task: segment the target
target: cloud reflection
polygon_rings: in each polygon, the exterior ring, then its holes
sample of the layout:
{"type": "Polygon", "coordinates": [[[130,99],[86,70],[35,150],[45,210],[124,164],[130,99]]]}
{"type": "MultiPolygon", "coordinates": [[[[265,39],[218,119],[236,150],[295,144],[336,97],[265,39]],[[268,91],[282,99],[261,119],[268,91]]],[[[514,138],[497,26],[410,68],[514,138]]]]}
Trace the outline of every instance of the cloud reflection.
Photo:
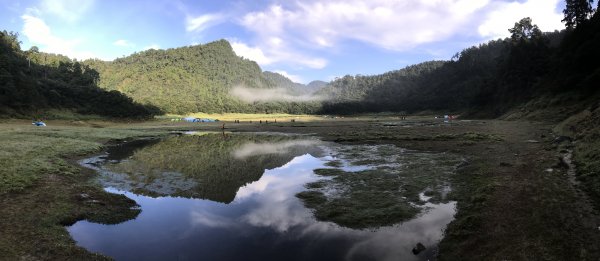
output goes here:
{"type": "Polygon", "coordinates": [[[304,140],[296,140],[273,143],[256,143],[252,142],[244,144],[232,152],[233,156],[238,159],[243,159],[252,156],[272,154],[284,154],[290,152],[291,148],[299,146],[302,147],[307,147],[316,146],[322,143],[318,140],[306,139],[304,140]]]}

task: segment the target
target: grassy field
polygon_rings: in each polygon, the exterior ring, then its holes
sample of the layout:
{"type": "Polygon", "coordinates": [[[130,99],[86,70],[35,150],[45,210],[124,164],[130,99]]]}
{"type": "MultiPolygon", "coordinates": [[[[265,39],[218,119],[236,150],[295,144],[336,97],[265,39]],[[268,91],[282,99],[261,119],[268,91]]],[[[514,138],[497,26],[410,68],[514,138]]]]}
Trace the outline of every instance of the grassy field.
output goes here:
{"type": "Polygon", "coordinates": [[[202,113],[191,113],[193,114],[183,115],[168,114],[164,116],[159,116],[156,118],[162,120],[179,119],[177,118],[191,117],[200,118],[217,119],[221,121],[233,121],[237,120],[244,121],[274,121],[276,120],[281,122],[285,121],[289,122],[293,119],[297,121],[314,121],[321,120],[324,118],[316,115],[302,115],[282,114],[278,113],[272,114],[257,114],[235,113],[214,114],[202,113]]]}

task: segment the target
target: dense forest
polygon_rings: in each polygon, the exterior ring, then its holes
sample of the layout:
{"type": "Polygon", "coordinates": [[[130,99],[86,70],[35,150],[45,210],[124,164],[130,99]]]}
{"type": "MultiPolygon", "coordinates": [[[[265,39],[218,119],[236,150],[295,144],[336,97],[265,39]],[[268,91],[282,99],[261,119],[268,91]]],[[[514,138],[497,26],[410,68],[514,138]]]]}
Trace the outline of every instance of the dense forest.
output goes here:
{"type": "Polygon", "coordinates": [[[253,61],[237,56],[227,40],[221,40],[210,43],[164,50],[157,50],[151,49],[109,62],[97,60],[86,60],[84,64],[100,72],[99,86],[105,89],[119,91],[131,97],[137,102],[152,104],[169,113],[213,112],[260,112],[312,113],[318,109],[315,104],[305,104],[289,102],[247,103],[229,94],[231,89],[238,86],[263,89],[284,88],[290,90],[290,94],[301,94],[305,92],[306,86],[296,83],[277,73],[265,72],[253,61]]]}
{"type": "Polygon", "coordinates": [[[471,115],[485,117],[497,117],[516,107],[531,101],[547,98],[553,101],[543,102],[542,106],[559,105],[563,103],[577,103],[583,100],[590,102],[595,101],[589,98],[597,94],[600,77],[600,39],[600,16],[598,12],[589,19],[584,19],[568,24],[570,27],[560,32],[542,33],[530,18],[525,18],[517,22],[514,27],[509,29],[512,37],[496,40],[458,52],[451,61],[427,62],[407,67],[401,70],[373,76],[346,76],[336,79],[320,92],[335,98],[324,103],[321,113],[354,113],[391,111],[411,113],[428,110],[452,112],[466,112],[471,115]],[[560,101],[561,97],[567,97],[566,101],[560,101]]]}
{"type": "Polygon", "coordinates": [[[4,31],[0,31],[0,115],[11,116],[20,116],[43,117],[47,109],[61,109],[70,110],[84,114],[94,114],[112,117],[149,118],[161,111],[156,108],[135,103],[132,99],[117,91],[109,91],[99,88],[96,84],[99,78],[99,73],[88,66],[63,56],[40,53],[35,46],[26,52],[21,50],[17,34],[4,31]]]}

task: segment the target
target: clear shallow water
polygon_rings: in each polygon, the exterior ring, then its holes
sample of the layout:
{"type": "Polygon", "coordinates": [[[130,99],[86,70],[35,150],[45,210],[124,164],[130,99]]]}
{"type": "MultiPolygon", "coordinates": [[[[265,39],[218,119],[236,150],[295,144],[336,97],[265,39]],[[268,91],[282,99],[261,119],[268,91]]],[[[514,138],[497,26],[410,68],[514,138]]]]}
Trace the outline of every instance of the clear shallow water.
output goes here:
{"type": "MultiPolygon", "coordinates": [[[[137,218],[115,225],[105,225],[81,221],[67,228],[77,244],[93,252],[98,252],[119,260],[424,260],[433,256],[436,243],[441,239],[445,227],[452,219],[455,212],[455,203],[423,203],[423,212],[413,219],[393,226],[359,230],[342,227],[334,223],[317,221],[312,213],[295,195],[305,189],[305,184],[324,178],[313,174],[314,169],[322,168],[335,157],[327,152],[331,146],[309,137],[282,137],[270,135],[239,135],[235,138],[225,138],[211,133],[193,140],[186,136],[134,145],[128,153],[124,149],[113,151],[106,155],[86,160],[83,164],[94,168],[101,172],[100,182],[106,186],[108,192],[124,194],[138,203],[143,211],[137,218]],[[177,161],[170,156],[199,160],[202,164],[187,161],[189,168],[168,164],[177,161]],[[419,241],[429,248],[417,256],[410,251],[419,241]],[[200,166],[219,163],[219,175],[213,175],[214,169],[200,166]],[[186,155],[197,147],[204,148],[196,152],[212,156],[186,155]],[[162,174],[154,177],[141,176],[144,172],[162,174]],[[175,181],[163,181],[167,176],[176,176],[175,181]],[[206,144],[219,147],[212,151],[206,144]],[[215,158],[227,159],[218,163],[215,158]]],[[[422,200],[428,199],[420,194],[422,200]]]]}

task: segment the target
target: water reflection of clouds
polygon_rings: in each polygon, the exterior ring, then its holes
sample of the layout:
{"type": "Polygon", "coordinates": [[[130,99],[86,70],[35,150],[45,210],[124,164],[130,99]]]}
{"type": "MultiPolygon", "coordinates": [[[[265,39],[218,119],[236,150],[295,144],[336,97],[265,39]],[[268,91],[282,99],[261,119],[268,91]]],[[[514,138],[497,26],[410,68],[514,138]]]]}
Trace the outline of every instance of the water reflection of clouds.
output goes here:
{"type": "Polygon", "coordinates": [[[314,139],[305,139],[301,140],[296,140],[280,142],[272,143],[273,142],[256,143],[252,142],[244,144],[236,149],[232,152],[233,156],[238,159],[243,159],[252,156],[272,154],[283,154],[289,152],[291,148],[298,146],[308,147],[313,146],[319,145],[321,141],[314,139]]]}
{"type": "MultiPolygon", "coordinates": [[[[295,196],[297,192],[304,190],[304,184],[321,179],[312,172],[317,168],[322,168],[327,160],[335,159],[335,155],[322,158],[316,158],[308,154],[296,157],[281,167],[266,170],[259,180],[239,188],[233,202],[227,205],[204,200],[168,197],[152,198],[110,188],[106,190],[113,193],[121,193],[136,200],[143,210],[138,219],[111,227],[82,221],[73,226],[69,230],[79,244],[101,252],[106,239],[127,249],[143,242],[148,243],[155,234],[160,234],[161,240],[177,239],[178,244],[170,245],[164,242],[165,249],[155,251],[163,252],[176,251],[172,254],[180,254],[177,249],[188,242],[190,247],[200,241],[207,243],[214,239],[216,244],[233,249],[249,238],[261,238],[267,248],[276,246],[276,242],[300,242],[308,249],[320,244],[340,247],[345,250],[344,260],[364,260],[365,258],[377,260],[418,260],[423,258],[412,255],[411,250],[418,241],[428,247],[427,251],[442,238],[443,230],[452,219],[455,212],[455,202],[443,204],[425,204],[426,210],[415,219],[393,226],[367,230],[358,230],[346,228],[330,222],[317,221],[310,209],[305,208],[302,202],[295,196]],[[143,236],[129,235],[133,230],[143,236]],[[103,230],[110,231],[102,238],[103,230]],[[96,238],[92,234],[101,236],[96,238]]],[[[234,152],[235,157],[244,157],[261,154],[286,153],[294,146],[315,146],[321,143],[315,140],[298,140],[267,144],[249,143],[244,145],[234,152]]]]}
{"type": "Polygon", "coordinates": [[[269,188],[271,197],[274,197],[273,194],[279,195],[280,194],[286,198],[291,191],[285,190],[291,186],[296,188],[300,184],[304,184],[316,178],[311,176],[312,170],[321,164],[323,162],[315,158],[308,154],[304,154],[304,155],[296,157],[289,162],[280,167],[270,170],[266,170],[262,177],[257,181],[251,183],[239,188],[234,201],[238,202],[253,195],[262,193],[269,188]]]}
{"type": "Polygon", "coordinates": [[[361,232],[366,234],[363,240],[355,243],[347,253],[347,259],[354,260],[353,256],[360,256],[368,253],[373,256],[375,260],[398,260],[398,256],[402,256],[404,260],[419,260],[418,256],[413,256],[407,255],[417,243],[421,243],[428,247],[436,245],[443,235],[443,230],[453,218],[455,211],[456,202],[452,202],[444,204],[427,204],[428,210],[417,218],[392,227],[391,229],[380,229],[371,233],[364,231],[361,232]]]}
{"type": "Polygon", "coordinates": [[[357,260],[366,255],[372,257],[376,260],[397,260],[400,255],[405,260],[419,260],[418,256],[412,256],[411,249],[419,242],[429,247],[437,244],[438,240],[442,238],[443,230],[453,218],[455,211],[455,202],[443,204],[425,203],[425,212],[415,219],[391,227],[387,227],[371,230],[357,230],[345,228],[329,222],[316,221],[311,212],[302,206],[302,204],[294,195],[300,189],[302,185],[315,179],[312,168],[294,169],[295,166],[309,166],[313,164],[323,164],[320,160],[307,155],[296,158],[281,168],[267,171],[261,180],[240,189],[236,200],[250,197],[259,204],[247,212],[241,219],[252,226],[268,227],[280,233],[284,233],[295,227],[299,233],[297,237],[313,238],[318,237],[354,239],[346,256],[346,260],[357,260]],[[256,187],[261,187],[261,193],[248,193],[247,191],[257,191],[256,187]]]}
{"type": "Polygon", "coordinates": [[[190,215],[190,219],[192,227],[203,226],[214,228],[231,228],[235,227],[235,222],[229,218],[221,215],[217,215],[209,212],[198,209],[192,209],[190,215]]]}
{"type": "Polygon", "coordinates": [[[272,170],[267,170],[260,180],[240,188],[236,196],[236,201],[246,199],[252,196],[251,200],[257,203],[257,206],[253,208],[241,218],[250,225],[262,227],[270,227],[279,232],[286,232],[290,227],[304,224],[308,220],[313,219],[311,213],[306,209],[301,204],[294,196],[296,192],[302,189],[302,185],[312,180],[316,179],[312,173],[312,169],[322,164],[322,161],[307,154],[297,157],[283,166],[272,170]]]}

